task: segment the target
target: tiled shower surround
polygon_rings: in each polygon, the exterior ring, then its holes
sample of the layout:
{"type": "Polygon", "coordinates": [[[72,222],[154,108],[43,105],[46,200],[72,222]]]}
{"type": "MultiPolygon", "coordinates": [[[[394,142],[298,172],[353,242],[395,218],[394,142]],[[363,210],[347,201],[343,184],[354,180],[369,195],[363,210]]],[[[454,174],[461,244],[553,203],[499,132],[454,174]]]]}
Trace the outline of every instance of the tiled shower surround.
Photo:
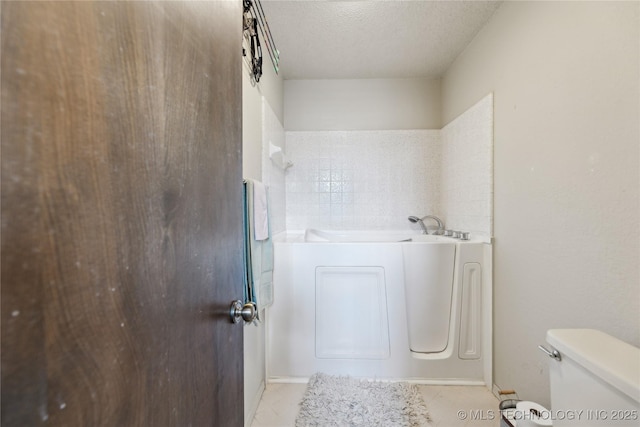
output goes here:
{"type": "Polygon", "coordinates": [[[493,234],[492,223],[493,201],[493,97],[491,93],[442,129],[442,158],[443,164],[440,184],[441,192],[440,202],[449,228],[469,231],[488,236],[493,234]]]}
{"type": "Polygon", "coordinates": [[[441,130],[328,131],[290,131],[285,133],[287,152],[294,165],[286,174],[286,226],[288,230],[302,230],[308,228],[333,229],[407,229],[417,227],[406,220],[409,215],[421,216],[434,213],[445,221],[447,227],[491,236],[492,217],[492,95],[488,96],[441,130]]]}
{"type": "Polygon", "coordinates": [[[310,228],[335,229],[400,229],[409,227],[408,215],[440,214],[438,184],[440,172],[440,151],[439,130],[406,130],[401,131],[350,131],[286,132],[288,153],[295,165],[286,176],[287,216],[287,229],[292,230],[310,228]]]}

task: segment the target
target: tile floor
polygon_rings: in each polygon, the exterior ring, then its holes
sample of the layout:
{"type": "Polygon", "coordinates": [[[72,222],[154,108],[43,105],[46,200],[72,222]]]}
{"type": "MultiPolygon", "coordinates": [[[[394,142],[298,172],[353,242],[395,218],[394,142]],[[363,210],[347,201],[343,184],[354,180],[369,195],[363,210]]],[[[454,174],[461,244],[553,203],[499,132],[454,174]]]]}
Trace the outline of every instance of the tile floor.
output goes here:
{"type": "MultiPolygon", "coordinates": [[[[444,386],[418,385],[428,409],[432,420],[428,427],[460,427],[464,426],[495,427],[500,426],[498,406],[499,402],[489,390],[481,386],[444,386]]],[[[298,405],[306,389],[306,384],[272,383],[267,385],[253,420],[251,427],[289,427],[295,425],[295,419],[299,409],[298,405]]]]}

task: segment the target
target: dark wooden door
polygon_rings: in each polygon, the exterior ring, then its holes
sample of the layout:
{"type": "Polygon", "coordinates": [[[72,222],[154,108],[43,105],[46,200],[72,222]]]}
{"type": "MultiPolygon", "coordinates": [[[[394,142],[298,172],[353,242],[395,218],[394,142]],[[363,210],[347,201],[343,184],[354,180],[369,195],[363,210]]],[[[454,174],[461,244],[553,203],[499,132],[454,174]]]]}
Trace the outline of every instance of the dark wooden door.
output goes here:
{"type": "Polygon", "coordinates": [[[229,322],[228,309],[232,299],[242,298],[241,148],[241,4],[237,1],[185,2],[54,2],[2,2],[1,102],[2,242],[2,426],[239,426],[243,425],[242,327],[229,322]]]}

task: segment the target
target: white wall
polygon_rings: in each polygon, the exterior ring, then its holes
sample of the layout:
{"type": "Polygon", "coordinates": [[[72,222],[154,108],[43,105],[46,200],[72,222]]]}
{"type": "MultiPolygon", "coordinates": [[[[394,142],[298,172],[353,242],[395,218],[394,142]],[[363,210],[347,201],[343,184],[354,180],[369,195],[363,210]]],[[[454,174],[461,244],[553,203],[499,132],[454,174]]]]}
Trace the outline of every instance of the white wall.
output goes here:
{"type": "Polygon", "coordinates": [[[411,129],[441,129],[440,79],[432,79],[412,78],[414,79],[365,79],[343,80],[287,80],[284,85],[285,97],[284,103],[285,129],[289,131],[348,130],[388,130],[411,129]]]}
{"type": "MultiPolygon", "coordinates": [[[[263,64],[263,75],[258,85],[249,78],[249,71],[245,64],[243,68],[243,177],[262,181],[264,173],[269,175],[270,171],[267,167],[263,168],[263,137],[277,138],[277,132],[271,132],[282,121],[283,111],[283,79],[276,75],[269,59],[265,57],[263,64]],[[269,135],[264,135],[267,128],[269,135]]],[[[266,371],[265,358],[265,324],[254,325],[244,325],[244,395],[245,425],[249,427],[265,386],[266,371]]]]}
{"type": "Polygon", "coordinates": [[[287,148],[294,165],[287,174],[287,228],[294,230],[314,227],[333,229],[408,229],[412,226],[405,218],[409,215],[441,214],[436,184],[439,180],[440,152],[439,132],[440,124],[440,79],[405,78],[401,79],[287,80],[284,84],[284,110],[287,148]]]}
{"type": "Polygon", "coordinates": [[[271,146],[274,150],[281,149],[280,153],[286,156],[287,151],[285,137],[285,132],[283,127],[267,100],[263,97],[262,104],[262,181],[268,188],[270,229],[272,235],[286,231],[286,201],[285,178],[287,171],[282,163],[287,161],[279,157],[280,162],[271,159],[271,146]]]}
{"type": "Polygon", "coordinates": [[[549,405],[547,358],[536,347],[544,342],[547,328],[596,328],[640,346],[639,203],[639,80],[639,2],[509,2],[502,5],[491,20],[453,64],[443,78],[443,117],[446,124],[486,93],[494,91],[494,238],[494,382],[501,388],[516,388],[520,397],[549,405]]]}
{"type": "Polygon", "coordinates": [[[284,98],[284,86],[283,79],[275,73],[268,58],[264,58],[263,75],[257,84],[251,80],[249,69],[243,60],[243,177],[258,180],[262,180],[262,120],[263,112],[262,101],[264,97],[279,122],[283,123],[284,112],[283,108],[284,98]]]}

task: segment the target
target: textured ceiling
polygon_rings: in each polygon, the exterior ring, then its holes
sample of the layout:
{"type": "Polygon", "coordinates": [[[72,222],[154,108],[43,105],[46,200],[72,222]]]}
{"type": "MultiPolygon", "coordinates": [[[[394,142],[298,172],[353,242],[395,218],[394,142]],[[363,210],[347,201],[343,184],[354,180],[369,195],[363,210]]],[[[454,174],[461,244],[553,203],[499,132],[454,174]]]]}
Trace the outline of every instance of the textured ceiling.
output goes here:
{"type": "MultiPolygon", "coordinates": [[[[276,45],[280,53],[280,74],[287,79],[372,78],[439,77],[470,42],[483,25],[487,22],[501,2],[489,1],[294,1],[262,0],[262,5],[276,45]]],[[[266,49],[262,48],[265,66],[271,66],[266,49]]]]}

